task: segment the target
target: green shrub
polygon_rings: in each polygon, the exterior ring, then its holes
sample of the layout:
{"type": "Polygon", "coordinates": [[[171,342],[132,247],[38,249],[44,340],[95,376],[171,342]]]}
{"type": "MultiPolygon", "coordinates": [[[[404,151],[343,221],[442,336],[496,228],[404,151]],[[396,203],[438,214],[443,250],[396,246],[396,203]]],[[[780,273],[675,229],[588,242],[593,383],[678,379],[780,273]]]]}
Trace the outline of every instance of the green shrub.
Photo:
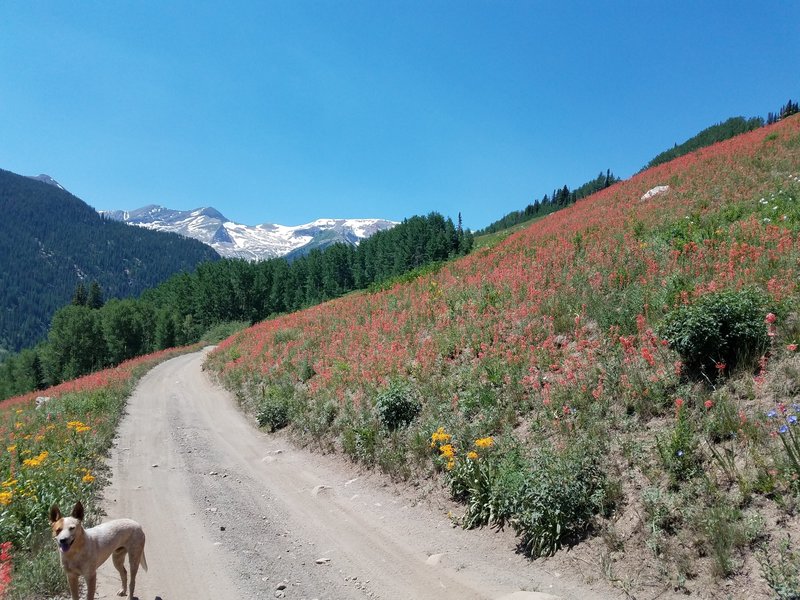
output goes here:
{"type": "Polygon", "coordinates": [[[369,466],[373,466],[376,461],[376,453],[378,445],[379,436],[378,431],[374,426],[366,422],[361,422],[347,429],[343,433],[343,437],[342,442],[344,451],[348,454],[355,460],[369,466]]]}
{"type": "Polygon", "coordinates": [[[268,427],[270,432],[276,431],[285,427],[289,424],[289,408],[288,404],[285,400],[278,398],[266,398],[259,406],[256,416],[258,423],[261,427],[268,427]]]}
{"type": "Polygon", "coordinates": [[[724,372],[730,372],[737,368],[752,368],[768,347],[769,339],[764,321],[767,303],[765,298],[761,293],[751,290],[732,291],[728,290],[707,294],[698,299],[694,304],[677,308],[668,314],[658,328],[659,332],[682,357],[686,371],[689,376],[715,380],[719,372],[718,365],[725,365],[724,372]]]}
{"type": "Polygon", "coordinates": [[[581,444],[577,444],[562,452],[545,449],[541,450],[530,460],[529,475],[519,488],[511,524],[519,536],[522,549],[533,557],[550,556],[565,544],[574,542],[584,535],[590,526],[593,517],[605,508],[607,479],[599,464],[599,455],[581,444]]]}
{"type": "Polygon", "coordinates": [[[384,427],[391,431],[406,426],[414,420],[421,410],[421,405],[415,396],[413,391],[409,385],[401,382],[392,382],[387,388],[380,392],[376,400],[375,409],[379,420],[384,427]]]}
{"type": "Polygon", "coordinates": [[[528,467],[518,448],[513,447],[507,448],[489,448],[481,451],[476,457],[457,461],[456,465],[450,473],[450,486],[452,497],[466,502],[466,511],[461,523],[464,528],[470,528],[487,525],[496,525],[502,527],[512,519],[516,510],[518,498],[523,485],[529,476],[528,467]]]}
{"type": "Polygon", "coordinates": [[[287,426],[291,420],[291,406],[293,394],[293,387],[286,385],[268,385],[263,392],[263,397],[256,410],[256,418],[259,426],[269,428],[270,433],[279,430],[287,426]]]}

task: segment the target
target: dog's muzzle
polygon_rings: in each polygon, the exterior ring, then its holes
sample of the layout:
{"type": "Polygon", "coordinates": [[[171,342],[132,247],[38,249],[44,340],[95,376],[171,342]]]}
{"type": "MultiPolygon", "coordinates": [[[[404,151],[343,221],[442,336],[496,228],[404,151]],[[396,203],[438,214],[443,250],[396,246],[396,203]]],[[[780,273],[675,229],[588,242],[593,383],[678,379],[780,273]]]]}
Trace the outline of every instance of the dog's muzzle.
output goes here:
{"type": "Polygon", "coordinates": [[[64,539],[62,540],[58,540],[59,550],[60,548],[61,552],[66,552],[70,549],[72,544],[74,540],[64,539]]]}

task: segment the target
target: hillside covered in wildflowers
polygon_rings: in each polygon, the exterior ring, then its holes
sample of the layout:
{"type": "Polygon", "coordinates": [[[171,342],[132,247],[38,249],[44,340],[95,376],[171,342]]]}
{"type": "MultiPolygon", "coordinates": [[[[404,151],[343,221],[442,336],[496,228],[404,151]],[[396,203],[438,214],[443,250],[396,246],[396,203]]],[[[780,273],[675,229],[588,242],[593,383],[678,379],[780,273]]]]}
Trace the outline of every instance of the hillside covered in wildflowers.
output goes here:
{"type": "Polygon", "coordinates": [[[506,526],[516,532],[520,550],[537,560],[582,561],[584,577],[604,578],[634,597],[655,597],[666,590],[723,599],[733,588],[752,598],[789,597],[800,591],[797,508],[800,489],[800,377],[798,291],[800,272],[800,117],[796,115],[650,169],[536,221],[497,244],[446,264],[435,272],[375,293],[360,292],[296,313],[264,321],[223,342],[206,363],[268,430],[282,429],[306,445],[345,454],[358,463],[401,480],[438,479],[464,510],[455,518],[463,527],[506,526]]]}

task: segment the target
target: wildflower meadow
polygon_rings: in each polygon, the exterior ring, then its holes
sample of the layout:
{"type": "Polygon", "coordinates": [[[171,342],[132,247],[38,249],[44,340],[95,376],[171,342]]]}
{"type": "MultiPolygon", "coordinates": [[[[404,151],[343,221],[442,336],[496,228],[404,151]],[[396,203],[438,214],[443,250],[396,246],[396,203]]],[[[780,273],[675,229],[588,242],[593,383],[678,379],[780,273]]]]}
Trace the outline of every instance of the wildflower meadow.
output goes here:
{"type": "Polygon", "coordinates": [[[779,532],[768,529],[764,515],[774,509],[800,534],[794,513],[800,488],[794,398],[800,390],[798,287],[800,260],[800,119],[792,117],[642,172],[529,225],[491,247],[483,247],[428,274],[370,293],[356,293],[322,305],[260,323],[222,342],[206,363],[248,408],[259,414],[281,416],[272,424],[312,447],[340,450],[367,467],[375,467],[398,479],[440,477],[465,510],[459,522],[466,527],[510,524],[530,557],[549,556],[568,545],[587,552],[603,577],[622,586],[665,585],[687,590],[725,579],[758,580],[755,552],[777,553],[779,532]],[[385,415],[403,415],[389,426],[385,415]]]}

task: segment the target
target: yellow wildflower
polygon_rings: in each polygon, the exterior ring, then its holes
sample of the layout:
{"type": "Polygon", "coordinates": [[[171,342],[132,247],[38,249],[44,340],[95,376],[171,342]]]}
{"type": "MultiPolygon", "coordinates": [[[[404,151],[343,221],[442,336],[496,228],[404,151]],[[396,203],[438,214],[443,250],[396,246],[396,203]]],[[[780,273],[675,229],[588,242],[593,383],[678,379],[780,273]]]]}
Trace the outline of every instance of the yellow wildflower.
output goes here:
{"type": "Polygon", "coordinates": [[[4,492],[0,492],[0,505],[6,506],[12,501],[13,495],[11,492],[3,491],[4,492]]]}
{"type": "Polygon", "coordinates": [[[17,446],[18,445],[14,444],[7,447],[7,451],[10,453],[14,452],[16,450],[17,446]]]}
{"type": "Polygon", "coordinates": [[[83,482],[88,484],[93,482],[96,478],[93,476],[88,472],[83,476],[82,480],[83,482]]]}
{"type": "Polygon", "coordinates": [[[451,458],[447,463],[446,466],[447,470],[452,470],[455,466],[455,460],[451,458]]]}
{"type": "Polygon", "coordinates": [[[494,439],[490,436],[486,436],[488,437],[481,438],[475,441],[475,446],[479,448],[491,448],[494,444],[494,439]]]}
{"type": "Polygon", "coordinates": [[[469,451],[466,455],[468,459],[474,460],[478,458],[478,456],[477,452],[473,451],[469,451]]]}
{"type": "Polygon", "coordinates": [[[83,433],[91,430],[91,427],[80,421],[76,420],[67,422],[67,428],[72,429],[77,433],[83,433]]]}
{"type": "Polygon", "coordinates": [[[439,427],[436,432],[431,435],[431,448],[435,448],[437,444],[448,442],[451,438],[450,434],[446,433],[444,427],[439,427]]]}
{"type": "Polygon", "coordinates": [[[47,458],[49,454],[47,451],[43,451],[37,456],[33,458],[23,460],[23,464],[26,466],[35,468],[40,466],[47,458]]]}
{"type": "Polygon", "coordinates": [[[448,459],[453,459],[455,455],[455,450],[451,444],[447,444],[440,447],[440,451],[442,456],[448,459]]]}

